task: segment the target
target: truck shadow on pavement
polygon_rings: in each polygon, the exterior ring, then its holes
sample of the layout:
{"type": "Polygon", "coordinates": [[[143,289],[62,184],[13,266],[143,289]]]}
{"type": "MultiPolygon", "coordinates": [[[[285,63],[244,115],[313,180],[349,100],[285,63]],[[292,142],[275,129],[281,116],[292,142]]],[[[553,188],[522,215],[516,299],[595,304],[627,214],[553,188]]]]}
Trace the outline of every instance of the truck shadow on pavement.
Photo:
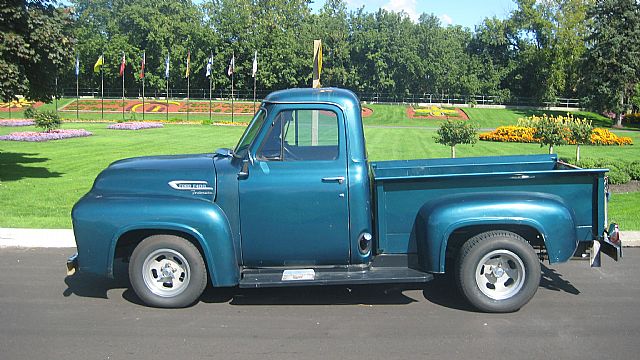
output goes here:
{"type": "MultiPolygon", "coordinates": [[[[199,300],[204,303],[227,303],[231,305],[268,305],[272,306],[283,305],[404,305],[425,300],[443,307],[470,312],[477,312],[460,294],[451,275],[438,275],[432,281],[422,284],[394,284],[339,286],[318,286],[244,289],[235,287],[231,288],[214,288],[209,285],[199,300]]],[[[108,299],[107,292],[113,289],[125,289],[121,296],[126,300],[137,305],[144,305],[130,287],[125,266],[115,269],[115,280],[84,274],[78,274],[64,278],[67,288],[62,295],[66,297],[74,294],[80,297],[99,298],[108,299]]],[[[540,287],[577,296],[581,292],[555,270],[542,265],[542,275],[540,287]]]]}

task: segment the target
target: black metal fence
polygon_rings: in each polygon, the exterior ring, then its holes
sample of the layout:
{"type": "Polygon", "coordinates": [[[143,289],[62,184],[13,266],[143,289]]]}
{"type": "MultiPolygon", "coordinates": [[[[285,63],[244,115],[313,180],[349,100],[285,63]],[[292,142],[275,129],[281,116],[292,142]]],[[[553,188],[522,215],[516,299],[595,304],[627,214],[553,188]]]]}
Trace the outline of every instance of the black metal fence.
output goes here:
{"type": "MultiPolygon", "coordinates": [[[[387,104],[411,104],[424,103],[447,104],[499,105],[514,106],[549,107],[581,108],[580,99],[568,98],[557,98],[553,101],[541,102],[536,98],[514,97],[505,98],[487,95],[432,94],[427,93],[402,95],[391,93],[358,93],[359,98],[364,102],[387,104]]],[[[190,99],[199,100],[209,99],[209,89],[197,88],[191,88],[188,93],[190,99]]],[[[168,95],[170,99],[183,99],[187,97],[187,88],[170,88],[168,95]]],[[[167,93],[165,89],[146,89],[144,97],[166,99],[167,93]]],[[[215,99],[231,99],[231,92],[229,88],[223,89],[213,89],[211,97],[215,99]]],[[[90,88],[79,88],[79,96],[100,98],[101,94],[100,89],[90,88]]],[[[107,99],[117,99],[122,98],[122,88],[106,88],[103,95],[107,99]]],[[[236,90],[233,95],[235,99],[252,101],[254,91],[236,90]]],[[[125,88],[125,97],[130,98],[142,97],[141,89],[135,88],[125,88]]],[[[60,97],[76,97],[76,88],[60,89],[60,97]]],[[[258,90],[255,95],[258,100],[262,99],[271,91],[258,90]]]]}

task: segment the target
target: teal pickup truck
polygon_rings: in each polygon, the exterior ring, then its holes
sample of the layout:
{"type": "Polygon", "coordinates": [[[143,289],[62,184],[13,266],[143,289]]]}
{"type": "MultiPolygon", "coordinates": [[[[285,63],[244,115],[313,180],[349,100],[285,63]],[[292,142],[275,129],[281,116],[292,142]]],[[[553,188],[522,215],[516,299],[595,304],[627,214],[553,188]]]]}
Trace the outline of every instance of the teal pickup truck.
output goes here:
{"type": "Polygon", "coordinates": [[[78,253],[67,260],[67,269],[112,277],[115,258],[129,262],[129,278],[134,291],[145,304],[158,307],[185,307],[196,302],[209,282],[215,287],[270,287],[316,285],[394,283],[421,283],[433,279],[433,275],[451,272],[462,294],[477,309],[488,312],[510,312],[519,309],[531,299],[539,285],[542,259],[556,264],[587,253],[597,266],[602,252],[618,260],[622,253],[616,225],[606,228],[606,169],[577,169],[559,161],[555,155],[514,156],[369,162],[367,156],[359,98],[350,91],[335,88],[279,90],[266,97],[234,149],[219,149],[211,154],[143,157],[116,161],[99,174],[91,190],[73,207],[72,218],[78,253]]]}

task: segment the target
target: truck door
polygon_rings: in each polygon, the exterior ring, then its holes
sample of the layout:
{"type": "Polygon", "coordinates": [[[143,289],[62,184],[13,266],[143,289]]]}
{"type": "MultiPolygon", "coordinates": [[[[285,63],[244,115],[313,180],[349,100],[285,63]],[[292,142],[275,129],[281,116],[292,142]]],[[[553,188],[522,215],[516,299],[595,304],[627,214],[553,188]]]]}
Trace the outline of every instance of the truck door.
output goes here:
{"type": "Polygon", "coordinates": [[[349,260],[349,226],[347,156],[343,115],[339,108],[328,105],[296,105],[271,105],[265,125],[250,152],[251,159],[246,165],[247,174],[239,182],[239,188],[243,262],[245,266],[297,266],[347,264],[349,260]]]}

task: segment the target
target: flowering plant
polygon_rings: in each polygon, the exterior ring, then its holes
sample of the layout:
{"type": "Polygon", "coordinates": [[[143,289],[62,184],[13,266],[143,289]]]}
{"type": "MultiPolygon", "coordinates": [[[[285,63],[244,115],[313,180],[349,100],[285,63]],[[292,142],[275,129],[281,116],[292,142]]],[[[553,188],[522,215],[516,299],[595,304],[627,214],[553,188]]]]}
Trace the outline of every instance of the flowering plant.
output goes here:
{"type": "Polygon", "coordinates": [[[13,127],[34,125],[34,121],[25,119],[17,119],[15,120],[0,120],[0,126],[13,127]]]}
{"type": "Polygon", "coordinates": [[[58,140],[68,138],[89,136],[93,134],[83,129],[73,129],[63,130],[57,129],[46,132],[15,132],[8,135],[0,136],[0,140],[15,141],[38,142],[53,140],[58,140]]]}
{"type": "Polygon", "coordinates": [[[112,124],[108,126],[109,129],[122,130],[136,130],[154,128],[162,128],[163,124],[155,122],[125,122],[121,123],[112,124]]]}

